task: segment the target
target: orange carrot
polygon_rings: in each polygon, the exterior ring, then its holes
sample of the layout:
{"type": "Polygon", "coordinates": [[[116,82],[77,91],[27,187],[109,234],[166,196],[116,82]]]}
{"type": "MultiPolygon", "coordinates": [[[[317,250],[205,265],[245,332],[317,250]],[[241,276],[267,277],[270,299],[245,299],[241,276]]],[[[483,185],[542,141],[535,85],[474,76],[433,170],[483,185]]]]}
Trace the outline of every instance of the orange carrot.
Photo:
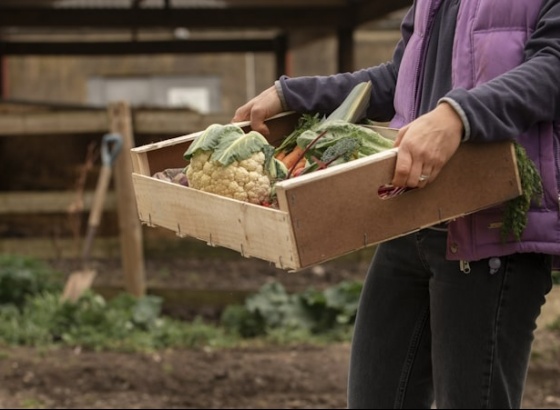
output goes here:
{"type": "Polygon", "coordinates": [[[300,175],[301,175],[305,168],[305,166],[301,166],[303,167],[296,168],[293,172],[291,176],[292,177],[296,177],[300,175]]]}
{"type": "Polygon", "coordinates": [[[292,151],[286,155],[282,161],[288,170],[290,170],[301,158],[304,152],[302,148],[297,145],[296,145],[292,151]]]}
{"type": "Polygon", "coordinates": [[[279,152],[275,155],[275,158],[278,160],[283,160],[285,158],[286,154],[286,152],[284,150],[279,152]]]}
{"type": "Polygon", "coordinates": [[[305,167],[306,163],[306,161],[305,157],[302,157],[296,164],[294,167],[294,171],[295,171],[301,168],[305,167]]]}
{"type": "Polygon", "coordinates": [[[305,158],[302,158],[301,160],[296,163],[293,167],[290,172],[290,176],[288,177],[294,177],[298,176],[302,173],[305,168],[307,164],[307,162],[305,158]]]}

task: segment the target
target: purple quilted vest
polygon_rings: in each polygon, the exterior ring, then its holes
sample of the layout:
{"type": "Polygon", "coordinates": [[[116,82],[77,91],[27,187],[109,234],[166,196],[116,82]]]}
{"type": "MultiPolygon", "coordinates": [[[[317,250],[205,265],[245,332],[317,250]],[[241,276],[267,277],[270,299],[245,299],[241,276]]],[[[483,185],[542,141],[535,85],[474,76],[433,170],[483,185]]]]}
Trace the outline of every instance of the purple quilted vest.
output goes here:
{"type": "MultiPolygon", "coordinates": [[[[499,223],[503,216],[503,208],[498,207],[485,210],[453,220],[449,225],[447,255],[448,259],[471,261],[494,256],[501,256],[517,252],[536,252],[560,255],[559,187],[556,177],[556,161],[554,157],[554,139],[558,137],[557,125],[550,123],[537,126],[518,138],[541,172],[545,193],[542,207],[530,209],[528,224],[520,241],[503,242],[500,237],[499,223]]],[[[452,63],[452,86],[470,89],[495,77],[522,63],[524,56],[524,45],[534,28],[543,2],[536,0],[461,0],[458,15],[452,63]]],[[[442,0],[416,0],[414,32],[407,45],[400,68],[394,103],[396,114],[391,123],[392,127],[399,128],[416,118],[418,101],[410,95],[418,96],[419,80],[422,76],[423,58],[426,45],[426,35],[442,0]]]]}

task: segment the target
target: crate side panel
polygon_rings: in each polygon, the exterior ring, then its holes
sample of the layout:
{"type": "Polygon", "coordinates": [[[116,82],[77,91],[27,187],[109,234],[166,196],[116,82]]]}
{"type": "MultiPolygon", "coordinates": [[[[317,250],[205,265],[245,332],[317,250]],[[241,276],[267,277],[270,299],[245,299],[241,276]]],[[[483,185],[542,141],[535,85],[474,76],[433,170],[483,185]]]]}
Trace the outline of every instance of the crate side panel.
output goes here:
{"type": "Polygon", "coordinates": [[[308,178],[286,184],[285,205],[291,217],[302,266],[309,266],[393,238],[503,202],[519,195],[521,191],[512,145],[507,143],[481,145],[463,144],[434,182],[421,189],[412,190],[390,199],[380,199],[377,188],[391,181],[396,161],[396,149],[391,156],[384,153],[367,158],[358,165],[351,162],[328,170],[310,174],[308,178]]]}
{"type": "Polygon", "coordinates": [[[145,151],[131,151],[133,172],[143,175],[152,176],[156,173],[171,168],[182,168],[186,167],[188,163],[184,158],[184,154],[191,142],[191,140],[180,144],[166,146],[157,150],[145,151]]]}
{"type": "Polygon", "coordinates": [[[147,154],[144,152],[137,152],[131,151],[132,168],[133,172],[143,175],[150,175],[150,166],[147,154]]]}
{"type": "Polygon", "coordinates": [[[253,257],[272,262],[277,266],[284,269],[299,269],[299,262],[291,229],[291,221],[285,212],[215,195],[137,174],[133,174],[133,180],[138,206],[140,220],[148,225],[162,227],[176,232],[178,236],[188,236],[206,241],[209,245],[225,247],[239,252],[246,257],[253,257]]]}

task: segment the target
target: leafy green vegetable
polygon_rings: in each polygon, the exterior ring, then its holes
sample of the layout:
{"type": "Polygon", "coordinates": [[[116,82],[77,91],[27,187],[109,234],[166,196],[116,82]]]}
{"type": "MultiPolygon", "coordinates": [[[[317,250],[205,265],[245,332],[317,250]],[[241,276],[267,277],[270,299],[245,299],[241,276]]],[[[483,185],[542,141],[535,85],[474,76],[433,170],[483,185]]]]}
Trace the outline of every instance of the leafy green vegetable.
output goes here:
{"type": "Polygon", "coordinates": [[[263,286],[257,293],[249,297],[243,306],[230,306],[223,312],[221,323],[229,330],[237,333],[244,337],[253,337],[272,333],[277,330],[290,331],[304,331],[315,334],[334,332],[351,327],[355,320],[362,284],[358,282],[344,282],[321,291],[313,289],[309,289],[301,293],[289,294],[280,283],[274,282],[263,286]]]}
{"type": "Polygon", "coordinates": [[[335,109],[328,117],[321,118],[319,114],[303,114],[293,132],[285,138],[281,144],[276,148],[275,153],[290,150],[297,144],[304,148],[306,147],[297,141],[303,133],[310,131],[315,131],[315,137],[308,136],[310,142],[325,129],[326,124],[337,123],[344,124],[351,123],[355,123],[365,116],[365,112],[369,104],[369,100],[372,86],[371,82],[362,82],[355,86],[348,95],[340,106],[335,109]]]}
{"type": "Polygon", "coordinates": [[[273,157],[274,149],[262,135],[256,131],[252,131],[246,134],[241,129],[241,135],[235,132],[230,134],[225,134],[214,149],[211,159],[220,163],[225,167],[236,161],[241,161],[248,158],[253,154],[257,152],[263,151],[268,160],[273,157]]]}
{"type": "Polygon", "coordinates": [[[319,133],[326,131],[326,134],[318,141],[313,146],[310,150],[309,154],[320,158],[326,149],[344,139],[356,139],[360,141],[359,147],[355,152],[351,159],[354,159],[378,153],[385,150],[393,147],[393,141],[380,135],[379,133],[370,128],[359,125],[346,122],[342,120],[335,120],[331,122],[325,122],[315,129],[304,132],[298,138],[298,144],[302,147],[306,147],[316,138],[319,133]]]}
{"type": "Polygon", "coordinates": [[[229,140],[238,138],[244,135],[244,131],[238,126],[231,124],[222,125],[220,124],[212,124],[206,128],[206,130],[193,141],[183,156],[186,160],[190,160],[193,155],[199,150],[206,151],[214,151],[224,138],[229,140]]]}
{"type": "MultiPolygon", "coordinates": [[[[354,123],[364,120],[365,113],[368,106],[372,87],[371,82],[364,82],[356,85],[351,91],[340,106],[328,116],[320,119],[318,114],[313,115],[303,114],[296,128],[275,150],[275,154],[284,154],[284,158],[289,158],[289,164],[299,164],[304,157],[306,165],[299,169],[292,175],[300,175],[325,168],[331,165],[350,161],[365,156],[371,155],[393,147],[393,141],[385,138],[372,129],[354,123]],[[291,158],[295,146],[300,147],[297,158],[291,158]]],[[[294,167],[288,172],[287,178],[291,177],[294,167]]]]}
{"type": "Polygon", "coordinates": [[[371,95],[372,85],[371,81],[360,83],[353,88],[341,105],[326,118],[325,122],[336,121],[340,120],[341,121],[351,123],[356,123],[365,117],[365,113],[369,104],[370,97],[371,95]]]}
{"type": "Polygon", "coordinates": [[[22,308],[28,298],[47,292],[59,290],[61,287],[59,282],[63,276],[62,273],[53,270],[42,261],[18,255],[0,255],[0,305],[13,305],[18,308],[22,308]]]}
{"type": "MultiPolygon", "coordinates": [[[[209,158],[205,159],[220,166],[225,167],[250,158],[255,154],[261,152],[264,154],[264,172],[274,180],[285,178],[287,171],[280,162],[274,159],[274,155],[275,149],[266,139],[263,135],[255,131],[245,133],[241,127],[233,124],[212,124],[201,134],[194,140],[184,154],[184,158],[193,162],[193,156],[202,151],[209,153],[209,158]]],[[[194,187],[195,185],[192,180],[188,182],[194,187]]],[[[187,177],[189,176],[188,167],[187,169],[187,177]]]]}
{"type": "Polygon", "coordinates": [[[542,201],[543,189],[541,177],[534,163],[528,156],[525,150],[519,143],[515,142],[514,147],[516,156],[522,191],[521,195],[507,202],[504,214],[501,232],[503,242],[512,234],[515,239],[519,241],[527,223],[528,218],[527,213],[532,202],[540,203],[542,201]]]}
{"type": "Polygon", "coordinates": [[[335,143],[327,148],[322,155],[321,160],[322,161],[329,164],[341,158],[345,162],[350,161],[354,153],[358,152],[361,147],[361,141],[357,138],[349,137],[347,138],[343,138],[339,140],[335,143]]]}
{"type": "Polygon", "coordinates": [[[184,154],[184,158],[188,160],[199,150],[212,152],[211,160],[219,162],[222,166],[227,166],[236,161],[241,161],[248,158],[253,154],[257,152],[263,151],[268,161],[273,157],[274,149],[262,135],[256,131],[252,131],[246,134],[239,126],[231,124],[219,125],[221,124],[212,124],[200,135],[195,139],[184,154]]]}
{"type": "Polygon", "coordinates": [[[312,129],[318,125],[321,121],[319,114],[303,114],[299,119],[297,124],[295,128],[282,142],[275,150],[275,155],[283,151],[291,151],[297,143],[297,138],[304,132],[308,130],[312,129]]]}

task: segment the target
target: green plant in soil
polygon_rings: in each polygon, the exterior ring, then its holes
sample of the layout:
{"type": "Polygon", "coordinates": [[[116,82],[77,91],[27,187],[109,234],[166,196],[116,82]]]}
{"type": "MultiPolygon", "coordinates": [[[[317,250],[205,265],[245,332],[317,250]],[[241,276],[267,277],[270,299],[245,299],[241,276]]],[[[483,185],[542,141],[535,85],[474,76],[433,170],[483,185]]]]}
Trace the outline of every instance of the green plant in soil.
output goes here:
{"type": "Polygon", "coordinates": [[[61,283],[62,273],[53,270],[40,260],[25,257],[18,255],[0,255],[0,305],[4,305],[11,304],[18,308],[22,308],[28,297],[37,295],[47,292],[57,291],[61,289],[61,283]]]}
{"type": "MultiPolygon", "coordinates": [[[[244,305],[231,305],[226,308],[220,323],[206,323],[200,318],[188,322],[175,319],[162,315],[162,298],[151,295],[140,298],[124,293],[108,300],[90,289],[75,303],[61,301],[61,286],[29,286],[28,281],[24,279],[9,289],[0,289],[0,293],[19,296],[6,296],[0,303],[0,344],[27,346],[43,349],[56,346],[77,347],[91,350],[150,351],[169,348],[223,348],[239,346],[249,343],[268,343],[285,344],[302,343],[321,344],[337,341],[347,341],[350,337],[361,287],[361,283],[345,282],[322,291],[310,289],[302,293],[290,294],[278,283],[271,283],[247,298],[244,305]]],[[[3,266],[10,266],[5,271],[18,277],[51,278],[56,276],[48,267],[32,259],[13,257],[3,266]]],[[[16,282],[0,280],[0,287],[16,282]]]]}
{"type": "Polygon", "coordinates": [[[263,286],[259,292],[249,297],[243,305],[236,305],[226,308],[222,316],[221,323],[228,331],[236,333],[246,338],[263,336],[277,338],[279,334],[290,335],[300,338],[304,335],[309,338],[318,337],[325,337],[334,340],[346,339],[349,335],[353,326],[357,309],[357,305],[362,286],[360,282],[344,282],[321,291],[313,289],[309,289],[301,293],[289,294],[281,284],[274,282],[263,286]]]}

